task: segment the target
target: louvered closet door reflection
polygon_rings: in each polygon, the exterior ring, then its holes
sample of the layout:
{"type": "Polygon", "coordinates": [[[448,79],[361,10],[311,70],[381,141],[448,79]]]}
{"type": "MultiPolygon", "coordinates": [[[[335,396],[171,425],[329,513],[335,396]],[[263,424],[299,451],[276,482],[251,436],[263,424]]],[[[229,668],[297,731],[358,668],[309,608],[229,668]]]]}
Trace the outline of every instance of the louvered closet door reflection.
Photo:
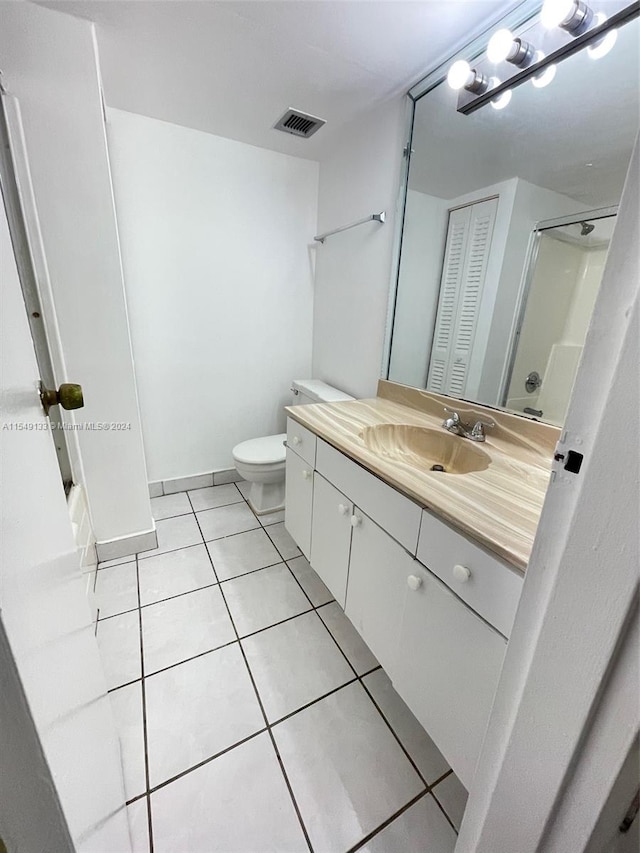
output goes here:
{"type": "Polygon", "coordinates": [[[453,211],[450,216],[435,334],[427,389],[457,396],[464,396],[468,370],[473,346],[484,285],[494,225],[498,198],[485,201],[453,211]]]}
{"type": "Polygon", "coordinates": [[[471,207],[466,207],[450,212],[447,237],[440,288],[439,301],[427,385],[427,389],[436,392],[447,393],[447,380],[448,368],[451,352],[452,333],[456,320],[458,296],[463,281],[464,265],[471,215],[471,207]]]}

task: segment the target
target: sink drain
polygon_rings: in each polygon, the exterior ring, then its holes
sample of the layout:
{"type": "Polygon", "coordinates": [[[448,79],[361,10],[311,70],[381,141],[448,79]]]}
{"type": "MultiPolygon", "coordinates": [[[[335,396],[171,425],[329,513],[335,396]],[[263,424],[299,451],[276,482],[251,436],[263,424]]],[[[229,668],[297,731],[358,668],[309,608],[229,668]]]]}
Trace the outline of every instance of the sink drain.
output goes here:
{"type": "Polygon", "coordinates": [[[445,472],[445,467],[439,464],[433,464],[430,469],[431,471],[440,472],[445,472]]]}

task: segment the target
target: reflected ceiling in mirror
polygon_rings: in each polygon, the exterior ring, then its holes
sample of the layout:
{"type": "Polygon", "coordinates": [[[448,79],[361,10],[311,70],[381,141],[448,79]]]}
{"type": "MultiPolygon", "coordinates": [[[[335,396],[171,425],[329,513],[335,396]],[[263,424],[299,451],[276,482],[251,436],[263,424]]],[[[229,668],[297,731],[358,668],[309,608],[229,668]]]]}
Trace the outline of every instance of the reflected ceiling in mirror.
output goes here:
{"type": "Polygon", "coordinates": [[[583,316],[581,281],[588,277],[593,295],[595,270],[600,272],[614,220],[610,218],[582,236],[582,222],[593,223],[616,212],[639,123],[639,23],[637,18],[620,27],[613,50],[595,61],[585,48],[557,65],[553,82],[541,89],[527,82],[516,88],[507,107],[498,111],[488,104],[467,116],[456,111],[458,93],[441,81],[415,102],[401,255],[396,289],[388,379],[492,406],[503,407],[556,423],[561,422],[567,405],[558,396],[569,396],[583,341],[576,339],[574,312],[583,316]],[[558,333],[536,352],[535,365],[518,352],[518,340],[524,323],[528,339],[552,324],[558,333]],[[557,228],[555,242],[574,242],[575,252],[543,252],[545,268],[536,275],[540,236],[549,228],[557,228]],[[527,391],[526,376],[537,372],[541,387],[527,391]],[[556,388],[558,365],[571,362],[556,388]],[[556,400],[545,415],[537,400],[556,400]],[[560,319],[555,315],[557,303],[566,307],[567,314],[560,319]],[[573,347],[571,360],[565,359],[564,346],[573,347]],[[567,263],[576,269],[574,278],[566,274],[567,263]],[[527,302],[537,307],[527,318],[527,302]],[[545,296],[536,293],[543,279],[545,296]],[[550,266],[552,255],[560,266],[550,266]]]}

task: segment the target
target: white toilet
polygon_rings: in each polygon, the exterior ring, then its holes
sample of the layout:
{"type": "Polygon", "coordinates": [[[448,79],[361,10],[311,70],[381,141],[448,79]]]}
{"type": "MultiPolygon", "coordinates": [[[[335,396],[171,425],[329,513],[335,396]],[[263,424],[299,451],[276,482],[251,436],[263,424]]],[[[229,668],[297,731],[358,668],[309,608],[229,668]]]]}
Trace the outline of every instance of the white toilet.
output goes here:
{"type": "MultiPolygon", "coordinates": [[[[262,515],[284,509],[285,483],[286,433],[246,440],[234,447],[232,453],[237,471],[251,486],[247,499],[255,514],[262,515]]],[[[337,389],[318,380],[293,380],[291,405],[354,400],[354,398],[337,389]]]]}

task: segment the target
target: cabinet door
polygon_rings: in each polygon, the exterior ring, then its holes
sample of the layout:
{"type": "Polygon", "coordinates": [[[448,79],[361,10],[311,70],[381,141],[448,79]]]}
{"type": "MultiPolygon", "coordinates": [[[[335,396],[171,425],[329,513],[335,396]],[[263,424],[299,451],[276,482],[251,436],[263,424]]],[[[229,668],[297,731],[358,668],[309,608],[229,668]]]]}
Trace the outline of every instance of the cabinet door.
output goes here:
{"type": "Polygon", "coordinates": [[[506,648],[506,640],[479,618],[438,580],[416,562],[412,572],[405,579],[406,597],[396,664],[392,678],[394,686],[437,745],[466,788],[470,787],[498,681],[506,648]]]}
{"type": "Polygon", "coordinates": [[[401,622],[407,575],[412,572],[415,561],[401,546],[356,507],[354,511],[346,613],[369,647],[393,680],[394,675],[397,645],[401,622]]]}
{"type": "Polygon", "coordinates": [[[353,506],[345,496],[316,472],[314,476],[314,488],[311,548],[311,565],[332,593],[339,604],[344,610],[345,604],[351,533],[351,519],[353,512],[353,506]]]}
{"type": "Polygon", "coordinates": [[[285,502],[285,527],[288,531],[304,555],[308,558],[310,553],[311,530],[313,499],[313,469],[308,463],[288,448],[286,453],[285,502]]]}

